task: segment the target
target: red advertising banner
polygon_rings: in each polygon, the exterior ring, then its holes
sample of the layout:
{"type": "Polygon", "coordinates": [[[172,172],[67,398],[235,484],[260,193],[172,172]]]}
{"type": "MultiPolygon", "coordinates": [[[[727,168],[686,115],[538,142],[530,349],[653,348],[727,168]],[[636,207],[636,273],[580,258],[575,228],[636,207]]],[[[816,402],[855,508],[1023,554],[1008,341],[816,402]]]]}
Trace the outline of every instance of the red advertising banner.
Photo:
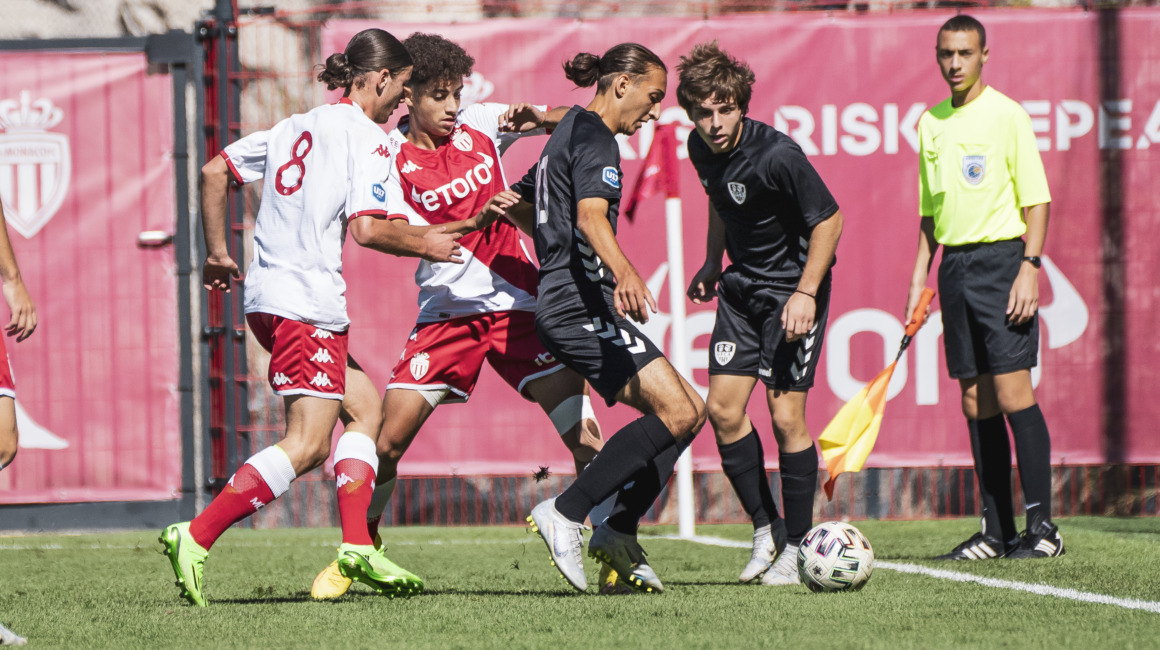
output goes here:
{"type": "MultiPolygon", "coordinates": [[[[15,378],[20,447],[16,463],[0,472],[0,504],[46,502],[173,499],[180,484],[181,441],[179,425],[177,315],[173,248],[138,249],[137,234],[145,230],[174,231],[176,212],[174,178],[172,81],[167,75],[149,73],[144,54],[0,52],[0,196],[22,275],[36,304],[40,324],[33,336],[18,345],[10,338],[6,343],[15,378]]],[[[0,306],[0,317],[7,323],[8,309],[0,306]]]]}
{"type": "MultiPolygon", "coordinates": [[[[685,277],[690,277],[703,261],[707,203],[684,149],[691,125],[675,101],[676,63],[693,44],[714,39],[751,65],[758,78],[749,114],[791,135],[804,148],[836,197],[846,218],[823,361],[808,406],[808,423],[817,435],[844,402],[891,360],[903,333],[905,301],[918,233],[916,124],[923,111],[949,95],[933,56],[937,29],[951,11],[873,16],[789,13],[706,19],[500,20],[461,25],[399,24],[389,28],[401,38],[415,31],[436,32],[461,43],[477,60],[465,92],[465,101],[587,103],[593,91],[570,87],[559,64],[581,51],[599,53],[622,40],[645,43],[670,64],[669,85],[661,123],[677,123],[684,224],[685,277]]],[[[1160,115],[1160,13],[1130,9],[1103,17],[1082,11],[995,10],[978,13],[988,30],[987,82],[1024,105],[1033,121],[1054,197],[1041,286],[1042,320],[1041,363],[1033,376],[1053,437],[1052,462],[1160,461],[1152,430],[1160,404],[1146,394],[1160,379],[1160,353],[1154,339],[1160,321],[1155,279],[1160,273],[1160,256],[1154,237],[1158,220],[1160,115]]],[[[540,464],[566,471],[572,463],[545,416],[488,373],[467,405],[440,407],[400,466],[408,474],[530,471],[540,464]]],[[[890,404],[870,466],[969,465],[970,451],[956,383],[945,374],[937,299],[933,316],[897,367],[889,392],[890,404]]],[[[410,277],[415,264],[348,246],[346,268],[352,317],[352,350],[381,386],[398,356],[417,311],[410,277]]],[[[621,221],[618,240],[660,301],[661,311],[644,329],[670,352],[663,199],[643,201],[632,224],[621,221]]],[[[708,338],[714,321],[713,306],[689,306],[686,341],[697,386],[707,385],[708,338]]],[[[655,131],[651,124],[620,144],[628,192],[655,131]]],[[[531,138],[517,144],[503,160],[510,181],[521,176],[544,144],[531,138]]],[[[334,20],[324,29],[324,55],[342,50],[349,37],[370,23],[334,20]]],[[[710,426],[693,445],[696,468],[720,467],[710,426]]],[[[629,408],[597,409],[609,435],[634,416],[629,408]]],[[[771,431],[767,406],[759,390],[748,412],[763,435],[771,431]]]]}

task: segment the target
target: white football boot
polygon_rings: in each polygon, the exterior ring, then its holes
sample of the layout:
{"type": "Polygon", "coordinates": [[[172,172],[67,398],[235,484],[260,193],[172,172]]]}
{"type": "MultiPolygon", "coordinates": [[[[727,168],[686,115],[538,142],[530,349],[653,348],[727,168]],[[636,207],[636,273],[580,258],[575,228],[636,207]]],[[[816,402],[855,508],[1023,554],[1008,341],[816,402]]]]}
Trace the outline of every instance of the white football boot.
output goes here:
{"type": "Polygon", "coordinates": [[[555,497],[537,504],[527,518],[533,532],[539,533],[549,550],[552,564],[575,589],[581,592],[586,591],[587,583],[582,559],[583,547],[583,539],[582,530],[588,529],[584,525],[571,521],[559,513],[554,506],[555,497]]]}
{"type": "Polygon", "coordinates": [[[589,544],[589,555],[610,566],[618,575],[620,580],[637,590],[648,593],[655,592],[663,592],[664,588],[653,570],[645,559],[645,553],[639,544],[635,535],[622,534],[606,525],[597,528],[593,534],[589,544]]]}
{"type": "Polygon", "coordinates": [[[762,576],[770,567],[779,553],[785,550],[786,542],[786,532],[783,518],[779,518],[771,525],[767,525],[755,530],[753,537],[753,543],[751,557],[738,578],[741,583],[750,583],[762,576]]]}
{"type": "Polygon", "coordinates": [[[761,584],[777,586],[801,584],[797,563],[799,545],[787,545],[770,568],[762,577],[761,584]]]}

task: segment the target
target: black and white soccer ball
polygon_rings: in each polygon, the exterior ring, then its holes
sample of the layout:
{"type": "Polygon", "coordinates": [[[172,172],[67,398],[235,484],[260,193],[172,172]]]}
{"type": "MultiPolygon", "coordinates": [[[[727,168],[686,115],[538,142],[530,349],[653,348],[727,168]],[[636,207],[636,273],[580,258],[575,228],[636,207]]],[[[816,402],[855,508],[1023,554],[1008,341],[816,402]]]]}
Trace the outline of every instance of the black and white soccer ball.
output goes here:
{"type": "Polygon", "coordinates": [[[874,561],[874,552],[867,538],[856,528],[848,523],[833,521],[820,524],[811,529],[799,545],[797,561],[801,580],[812,592],[829,592],[861,589],[871,577],[874,561]]]}

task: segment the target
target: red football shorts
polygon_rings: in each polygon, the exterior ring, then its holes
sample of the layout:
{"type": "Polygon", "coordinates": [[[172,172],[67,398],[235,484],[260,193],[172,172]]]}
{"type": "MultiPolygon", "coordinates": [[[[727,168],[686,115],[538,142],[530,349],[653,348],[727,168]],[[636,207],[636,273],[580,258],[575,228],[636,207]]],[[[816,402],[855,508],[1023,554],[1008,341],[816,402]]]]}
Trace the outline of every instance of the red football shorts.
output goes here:
{"type": "Polygon", "coordinates": [[[0,366],[0,396],[6,396],[15,398],[15,389],[11,365],[6,350],[3,333],[0,333],[0,354],[3,358],[3,362],[0,366]]]}
{"type": "Polygon", "coordinates": [[[271,354],[268,379],[275,392],[280,395],[308,395],[329,399],[343,400],[348,348],[348,332],[334,332],[301,322],[264,313],[249,313],[246,317],[250,329],[261,346],[271,354]]]}
{"type": "Polygon", "coordinates": [[[505,382],[530,399],[523,391],[528,382],[565,368],[544,347],[536,334],[533,313],[521,311],[505,311],[466,316],[439,322],[418,324],[412,332],[400,359],[393,371],[386,389],[449,389],[450,393],[443,402],[465,402],[470,395],[477,381],[485,359],[505,382]]]}

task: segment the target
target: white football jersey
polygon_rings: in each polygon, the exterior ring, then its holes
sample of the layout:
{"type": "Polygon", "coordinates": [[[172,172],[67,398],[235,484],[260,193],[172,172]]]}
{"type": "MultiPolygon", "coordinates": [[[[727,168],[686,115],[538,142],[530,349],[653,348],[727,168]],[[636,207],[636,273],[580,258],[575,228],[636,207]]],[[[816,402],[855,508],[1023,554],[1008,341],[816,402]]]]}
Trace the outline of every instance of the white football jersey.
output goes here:
{"type": "Polygon", "coordinates": [[[348,325],[341,255],[348,219],[364,215],[387,216],[386,182],[390,173],[391,163],[386,132],[347,98],[283,120],[267,131],[254,133],[227,146],[222,154],[240,184],[265,179],[255,226],[253,259],[246,271],[244,299],[246,313],[261,312],[301,321],[329,330],[344,330],[348,325]]]}
{"type": "MultiPolygon", "coordinates": [[[[468,219],[475,215],[490,198],[508,186],[498,157],[519,137],[545,133],[539,129],[520,134],[498,133],[498,118],[509,109],[507,104],[481,103],[460,109],[455,126],[447,141],[435,150],[421,149],[406,141],[407,117],[389,135],[393,168],[387,183],[387,203],[391,218],[402,218],[416,226],[436,225],[468,219]]],[[[538,272],[523,244],[515,226],[505,219],[499,219],[485,230],[471,233],[461,238],[463,264],[420,262],[414,277],[420,289],[418,323],[433,322],[474,314],[512,310],[535,311],[538,272]]]]}

